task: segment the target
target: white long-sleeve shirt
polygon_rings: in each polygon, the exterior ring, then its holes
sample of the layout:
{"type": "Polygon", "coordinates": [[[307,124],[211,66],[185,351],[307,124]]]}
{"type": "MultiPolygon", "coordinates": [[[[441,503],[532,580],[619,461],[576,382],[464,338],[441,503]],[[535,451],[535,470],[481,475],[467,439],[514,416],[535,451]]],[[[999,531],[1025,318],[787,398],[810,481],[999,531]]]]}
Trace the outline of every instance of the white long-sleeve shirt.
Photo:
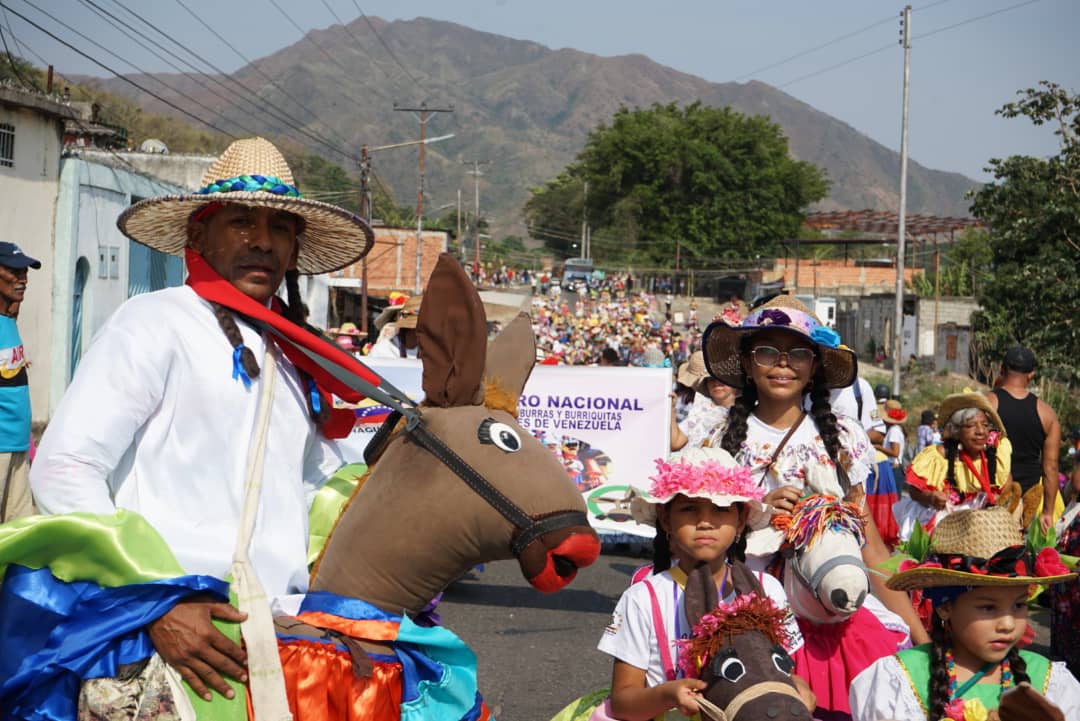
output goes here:
{"type": "MultiPolygon", "coordinates": [[[[218,324],[210,305],[185,286],[137,296],[122,305],[95,336],[43,437],[29,477],[40,511],[51,514],[81,511],[108,514],[121,507],[143,515],[163,537],[186,572],[224,578],[231,564],[244,496],[247,456],[253,433],[262,379],[255,379],[250,389],[232,377],[232,348],[218,324]]],[[[319,435],[308,415],[306,393],[293,366],[279,354],[258,514],[250,550],[251,560],[269,597],[306,591],[308,575],[306,564],[307,516],[310,500],[324,479],[343,464],[335,444],[319,435]]],[[[263,365],[265,342],[256,331],[238,321],[244,341],[263,365]]]]}

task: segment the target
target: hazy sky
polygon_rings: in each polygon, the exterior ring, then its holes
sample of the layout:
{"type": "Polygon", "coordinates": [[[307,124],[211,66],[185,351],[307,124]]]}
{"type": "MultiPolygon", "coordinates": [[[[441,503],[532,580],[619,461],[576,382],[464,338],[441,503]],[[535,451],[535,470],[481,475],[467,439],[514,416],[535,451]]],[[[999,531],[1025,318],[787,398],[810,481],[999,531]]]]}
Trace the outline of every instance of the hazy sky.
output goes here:
{"type": "MultiPolygon", "coordinates": [[[[392,20],[423,16],[455,22],[480,30],[538,42],[555,49],[567,47],[606,56],[639,53],[667,66],[717,82],[759,80],[770,84],[847,123],[893,149],[899,149],[903,51],[897,43],[902,3],[868,0],[532,0],[249,0],[242,2],[183,0],[186,5],[212,19],[217,30],[251,59],[298,41],[302,35],[272,3],[277,2],[303,30],[336,24],[327,4],[347,23],[364,14],[392,20]]],[[[1036,128],[1023,119],[1005,120],[994,115],[994,110],[1014,98],[1016,91],[1046,79],[1080,92],[1080,56],[1075,35],[1080,27],[1080,0],[927,0],[913,3],[909,152],[912,158],[932,168],[962,172],[983,181],[990,178],[982,171],[989,158],[1018,154],[1045,155],[1055,152],[1057,141],[1048,127],[1036,128]]],[[[35,11],[41,7],[151,72],[170,69],[107,25],[80,0],[0,0],[122,71],[134,72],[35,11]]],[[[175,0],[119,0],[219,66],[230,71],[243,64],[228,48],[198,25],[175,0]]],[[[15,36],[62,71],[104,75],[103,71],[7,13],[15,36]]],[[[113,0],[92,0],[104,9],[124,15],[113,0]]],[[[400,57],[406,67],[416,58],[400,57]]]]}

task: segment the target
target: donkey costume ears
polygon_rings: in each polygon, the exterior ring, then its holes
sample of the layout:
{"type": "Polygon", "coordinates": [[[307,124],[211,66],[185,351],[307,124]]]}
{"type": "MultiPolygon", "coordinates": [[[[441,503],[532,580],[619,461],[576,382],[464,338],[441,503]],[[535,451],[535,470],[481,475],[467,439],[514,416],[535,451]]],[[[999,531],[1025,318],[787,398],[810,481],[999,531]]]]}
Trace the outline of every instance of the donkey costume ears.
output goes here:
{"type": "Polygon", "coordinates": [[[718,593],[715,580],[708,565],[703,563],[689,574],[686,583],[684,602],[687,620],[691,628],[699,624],[703,616],[716,608],[719,604],[718,593]]]}
{"type": "Polygon", "coordinates": [[[488,347],[485,375],[487,380],[494,382],[516,399],[520,396],[535,364],[535,336],[529,316],[522,312],[504,329],[488,347]]]}
{"type": "Polygon", "coordinates": [[[477,290],[457,260],[450,253],[442,253],[429,280],[418,317],[417,331],[421,358],[423,362],[422,386],[427,404],[444,407],[478,404],[484,399],[482,383],[487,343],[487,331],[485,311],[477,290]]]}

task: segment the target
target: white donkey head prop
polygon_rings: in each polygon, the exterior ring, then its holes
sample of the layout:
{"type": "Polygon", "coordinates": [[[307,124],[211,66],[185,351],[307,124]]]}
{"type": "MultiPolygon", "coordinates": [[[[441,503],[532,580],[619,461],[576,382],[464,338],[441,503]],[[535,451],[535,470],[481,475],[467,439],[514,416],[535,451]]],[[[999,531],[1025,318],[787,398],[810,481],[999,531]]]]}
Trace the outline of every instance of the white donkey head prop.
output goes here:
{"type": "Polygon", "coordinates": [[[857,506],[828,495],[814,494],[797,503],[789,518],[777,517],[774,521],[786,524],[782,554],[786,561],[783,577],[785,589],[795,615],[817,624],[836,623],[847,619],[861,607],[869,591],[869,580],[860,550],[866,541],[863,518],[857,506]]]}

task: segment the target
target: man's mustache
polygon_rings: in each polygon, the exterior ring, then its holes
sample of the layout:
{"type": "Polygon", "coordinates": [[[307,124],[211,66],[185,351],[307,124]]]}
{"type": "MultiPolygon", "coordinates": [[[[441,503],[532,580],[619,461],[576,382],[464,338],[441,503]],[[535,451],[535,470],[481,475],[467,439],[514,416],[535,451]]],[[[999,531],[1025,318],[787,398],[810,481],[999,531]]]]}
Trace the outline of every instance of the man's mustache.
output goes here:
{"type": "Polygon", "coordinates": [[[244,255],[237,259],[236,264],[239,267],[252,266],[258,266],[267,268],[275,272],[279,271],[280,265],[277,259],[271,254],[252,252],[244,255]]]}

